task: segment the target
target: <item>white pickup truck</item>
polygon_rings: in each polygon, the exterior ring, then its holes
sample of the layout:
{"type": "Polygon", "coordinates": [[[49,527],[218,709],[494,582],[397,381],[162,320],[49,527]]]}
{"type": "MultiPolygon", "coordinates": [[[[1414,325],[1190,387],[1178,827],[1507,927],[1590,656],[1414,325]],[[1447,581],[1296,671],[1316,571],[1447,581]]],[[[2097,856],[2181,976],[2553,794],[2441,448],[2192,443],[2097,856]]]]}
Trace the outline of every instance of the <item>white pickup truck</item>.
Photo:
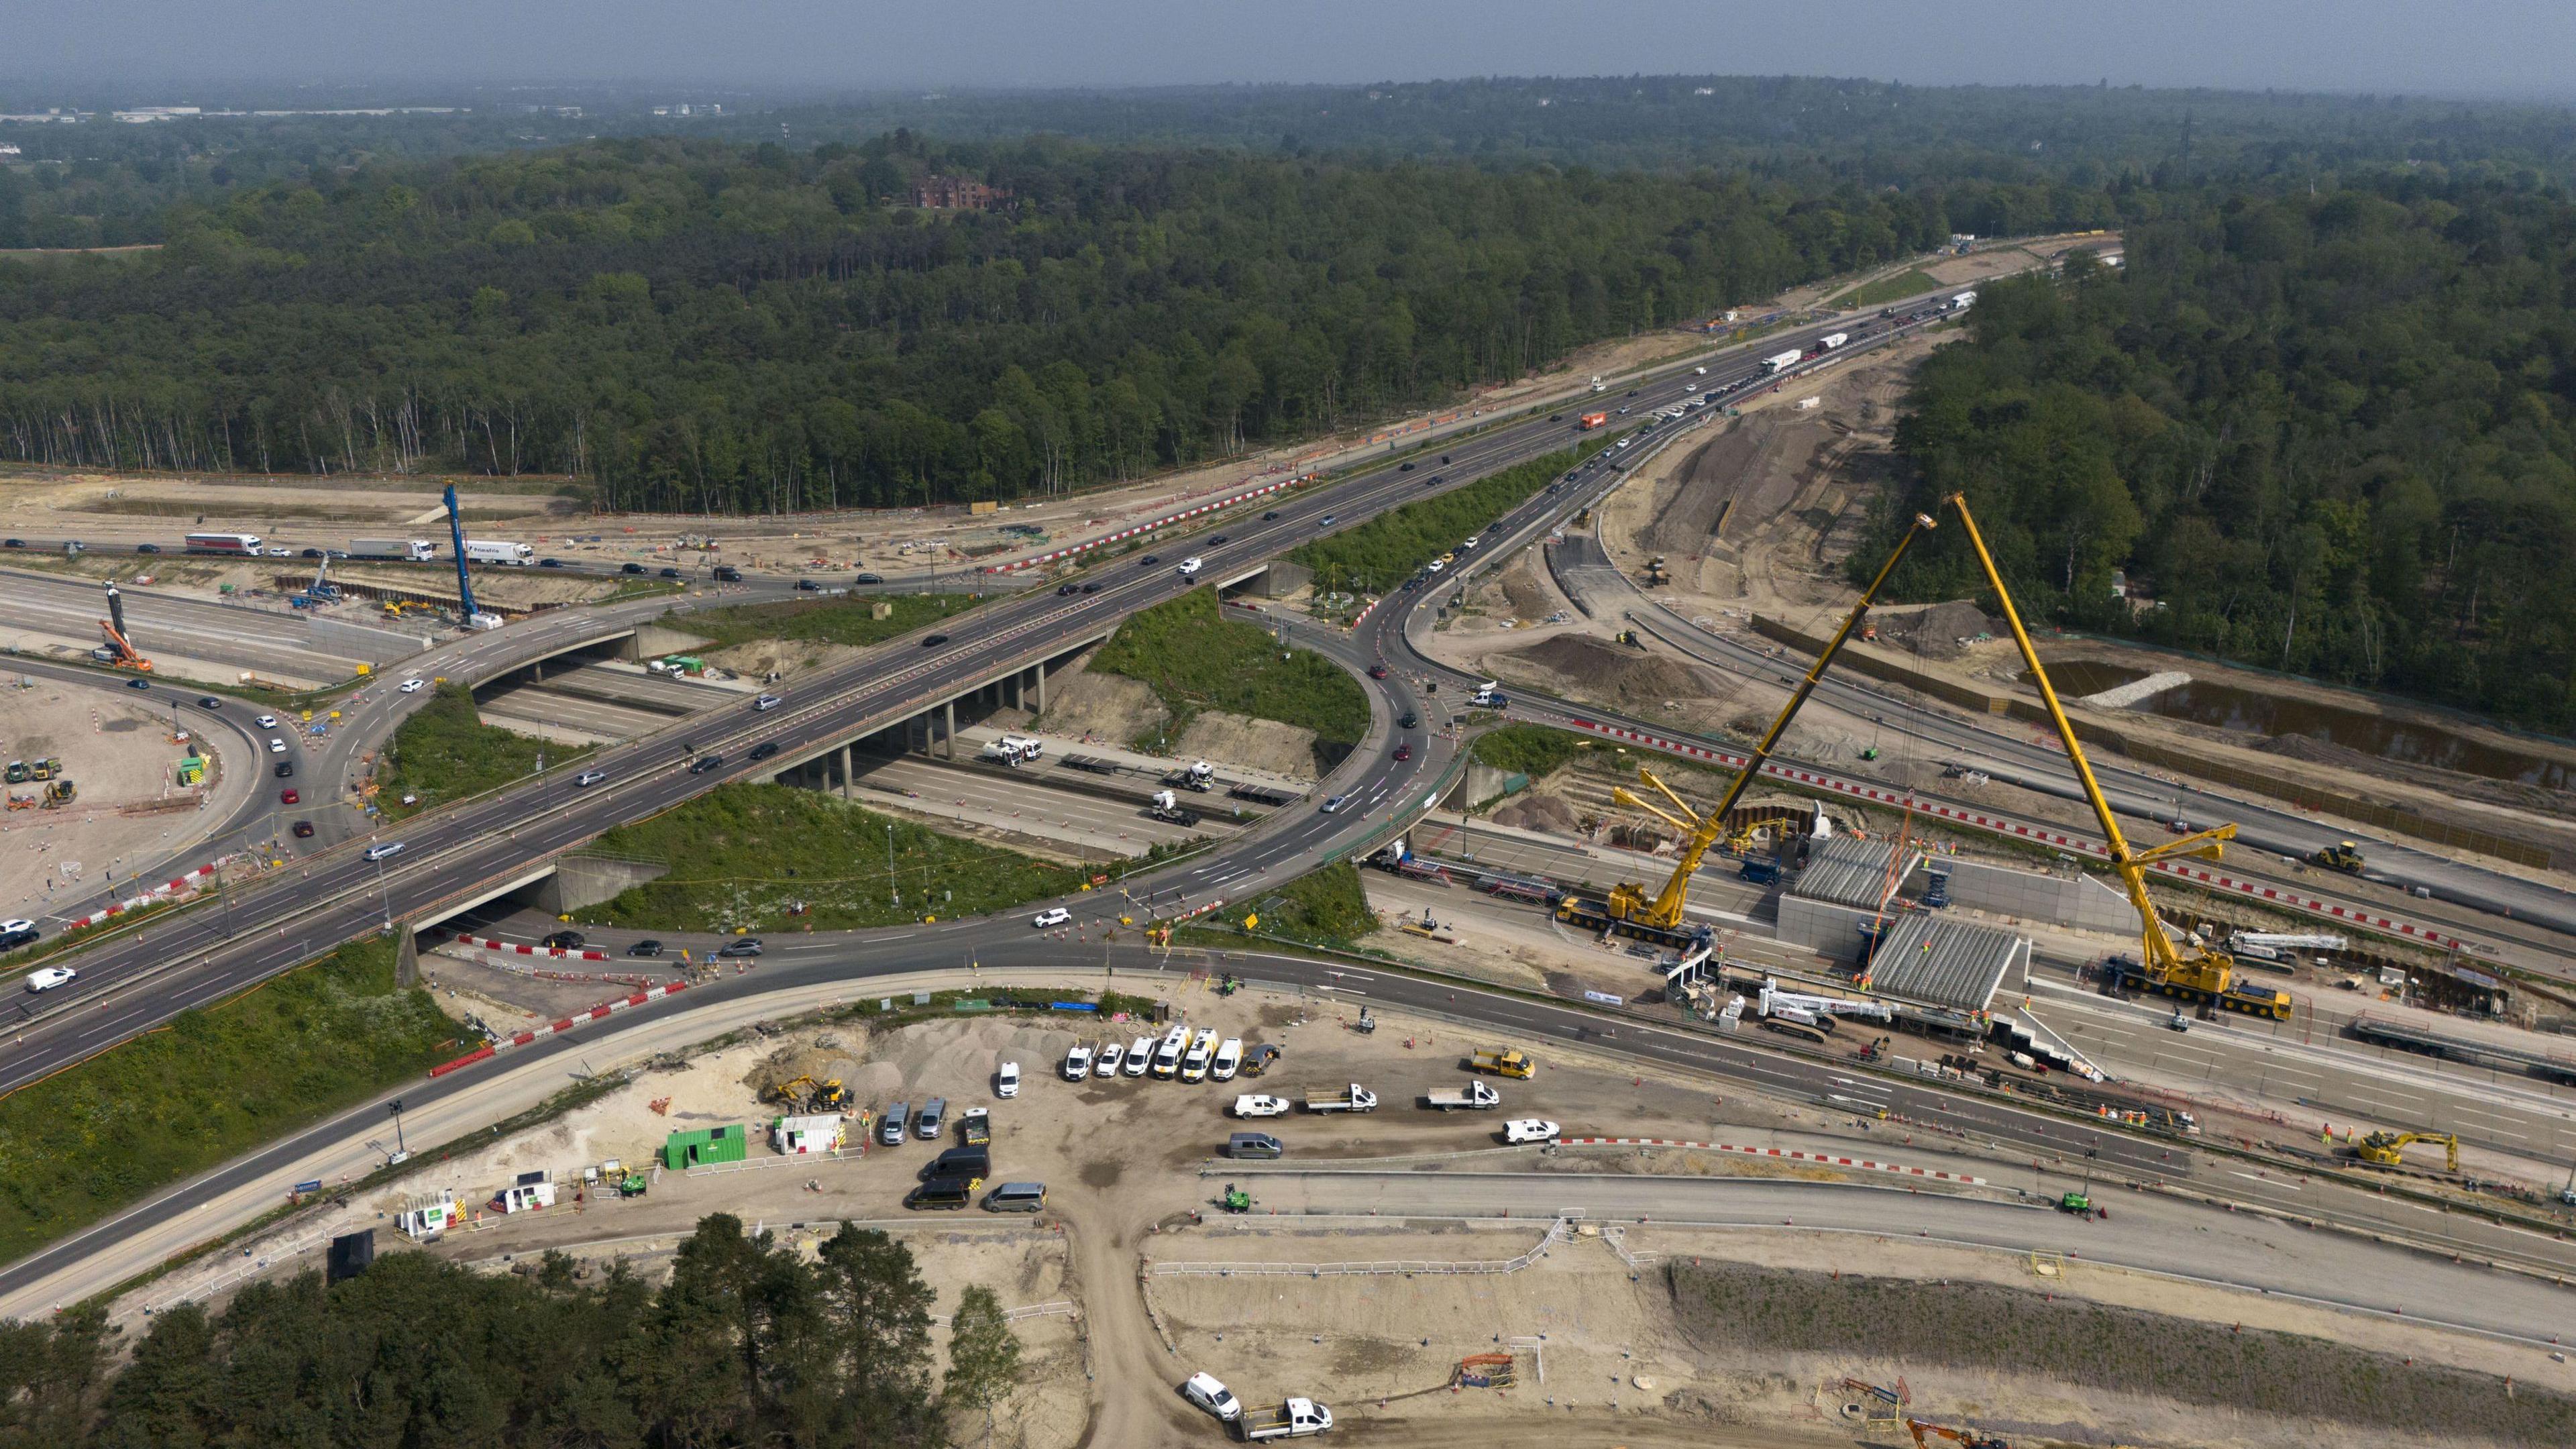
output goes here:
{"type": "Polygon", "coordinates": [[[1457,1110],[1490,1110],[1500,1106],[1500,1093],[1494,1088],[1481,1080],[1470,1080],[1462,1088],[1431,1091],[1422,1099],[1426,1108],[1445,1112],[1457,1110]]]}
{"type": "Polygon", "coordinates": [[[1278,1407],[1246,1409],[1235,1422],[1244,1441],[1253,1442],[1290,1437],[1301,1437],[1325,1432],[1333,1427],[1333,1417],[1329,1408],[1302,1397],[1292,1397],[1278,1407]]]}
{"type": "Polygon", "coordinates": [[[1379,1103],[1376,1095],[1359,1084],[1354,1083],[1341,1090],[1311,1091],[1304,1098],[1305,1109],[1310,1113],[1349,1112],[1363,1113],[1374,1111],[1379,1103]]]}

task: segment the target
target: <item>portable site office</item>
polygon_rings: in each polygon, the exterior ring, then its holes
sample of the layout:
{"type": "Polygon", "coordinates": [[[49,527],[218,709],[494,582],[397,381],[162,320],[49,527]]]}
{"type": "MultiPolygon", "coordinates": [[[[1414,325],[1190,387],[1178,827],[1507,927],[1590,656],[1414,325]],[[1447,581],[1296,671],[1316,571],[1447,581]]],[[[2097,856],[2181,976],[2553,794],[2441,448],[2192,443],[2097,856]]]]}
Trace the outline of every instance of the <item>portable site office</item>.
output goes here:
{"type": "Polygon", "coordinates": [[[677,1171],[720,1163],[745,1161],[747,1157],[748,1135],[741,1124],[728,1124],[720,1127],[671,1132],[667,1138],[663,1153],[665,1169],[677,1171]]]}

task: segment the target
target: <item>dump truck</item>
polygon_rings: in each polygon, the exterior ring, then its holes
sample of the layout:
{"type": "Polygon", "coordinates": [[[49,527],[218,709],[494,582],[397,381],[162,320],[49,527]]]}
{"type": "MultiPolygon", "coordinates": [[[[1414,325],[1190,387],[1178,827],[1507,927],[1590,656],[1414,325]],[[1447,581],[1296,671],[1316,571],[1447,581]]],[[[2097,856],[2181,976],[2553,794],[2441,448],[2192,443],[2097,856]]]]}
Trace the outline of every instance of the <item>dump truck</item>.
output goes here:
{"type": "Polygon", "coordinates": [[[1485,1072],[1517,1079],[1528,1079],[1534,1076],[1534,1063],[1516,1048],[1500,1047],[1492,1049],[1477,1049],[1472,1053],[1468,1070],[1485,1072]]]}
{"type": "Polygon", "coordinates": [[[12,760],[7,763],[5,774],[6,782],[12,784],[28,782],[31,778],[31,766],[25,760],[12,760]]]}
{"type": "Polygon", "coordinates": [[[1375,1111],[1378,1103],[1376,1095],[1361,1085],[1354,1082],[1344,1089],[1332,1089],[1308,1092],[1304,1099],[1305,1110],[1311,1113],[1345,1112],[1362,1113],[1375,1111]]]}
{"type": "Polygon", "coordinates": [[[1322,1433],[1333,1427],[1333,1416],[1328,1408],[1304,1397],[1292,1397],[1276,1408],[1248,1408],[1235,1423],[1244,1441],[1253,1442],[1289,1437],[1299,1437],[1322,1433]]]}
{"type": "Polygon", "coordinates": [[[1480,1080],[1470,1080],[1462,1088],[1435,1090],[1425,1094],[1423,1104],[1426,1108],[1445,1112],[1457,1110],[1490,1110],[1499,1106],[1501,1099],[1498,1091],[1480,1080]]]}

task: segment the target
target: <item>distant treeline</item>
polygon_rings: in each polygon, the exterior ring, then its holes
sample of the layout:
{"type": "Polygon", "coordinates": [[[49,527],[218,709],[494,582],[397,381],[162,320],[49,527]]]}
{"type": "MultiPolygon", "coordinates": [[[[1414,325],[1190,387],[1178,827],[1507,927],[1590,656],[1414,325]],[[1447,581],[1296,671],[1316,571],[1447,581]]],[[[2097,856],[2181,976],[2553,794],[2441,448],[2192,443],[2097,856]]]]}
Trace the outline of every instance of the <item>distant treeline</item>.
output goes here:
{"type": "MultiPolygon", "coordinates": [[[[2576,207],[2564,194],[2514,184],[2403,177],[2271,196],[2238,191],[2168,196],[2162,217],[2130,227],[2124,272],[2076,262],[2062,281],[2025,280],[1981,288],[1966,344],[1941,349],[1924,365],[1898,443],[1922,465],[1921,493],[1892,507],[1880,531],[1954,490],[1970,498],[2025,613],[2330,680],[2395,690],[2566,733],[2576,726],[2576,323],[2576,207]],[[2115,569],[2134,597],[2114,596],[2115,569]]],[[[1915,598],[1980,592],[1957,530],[1944,528],[1911,554],[1898,585],[1915,598]]]]}
{"type": "Polygon", "coordinates": [[[1971,180],[1906,190],[1711,172],[1661,174],[1304,159],[1239,151],[1108,149],[1052,141],[949,148],[900,134],[805,152],[655,139],[362,167],[178,207],[159,253],[0,266],[0,457],[63,465],[301,473],[430,469],[587,475],[612,507],[747,512],[1008,497],[1118,479],[1436,402],[1550,362],[1585,342],[1669,325],[1809,279],[1913,254],[1964,228],[2034,230],[2118,222],[2111,191],[1971,180]],[[968,175],[1010,193],[998,210],[925,212],[908,205],[917,178],[968,175]]]}

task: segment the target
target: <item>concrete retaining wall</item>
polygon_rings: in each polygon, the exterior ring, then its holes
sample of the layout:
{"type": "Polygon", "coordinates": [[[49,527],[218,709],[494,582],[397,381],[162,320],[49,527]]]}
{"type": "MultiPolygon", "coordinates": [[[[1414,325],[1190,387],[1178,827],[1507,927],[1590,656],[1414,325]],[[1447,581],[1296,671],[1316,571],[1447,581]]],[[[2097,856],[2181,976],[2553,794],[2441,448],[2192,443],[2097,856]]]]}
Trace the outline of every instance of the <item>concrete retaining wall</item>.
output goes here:
{"type": "Polygon", "coordinates": [[[1305,566],[1282,559],[1273,559],[1263,574],[1245,583],[1241,592],[1260,597],[1277,598],[1286,597],[1311,584],[1313,571],[1305,566]]]}
{"type": "Polygon", "coordinates": [[[1953,904],[2029,920],[2097,930],[2125,932],[2137,929],[2139,920],[2124,894],[2086,875],[2057,876],[2028,872],[1972,861],[1956,860],[1947,863],[1950,871],[1949,895],[1953,904]]]}
{"type": "Polygon", "coordinates": [[[657,624],[640,624],[619,649],[619,657],[634,661],[653,659],[676,653],[696,653],[712,645],[712,640],[657,624]]]}
{"type": "Polygon", "coordinates": [[[1785,892],[1779,896],[1778,940],[1810,950],[1831,960],[1854,965],[1860,962],[1863,942],[1858,929],[1874,918],[1872,912],[1810,899],[1785,892]]]}
{"type": "Polygon", "coordinates": [[[613,898],[628,889],[657,879],[668,873],[668,865],[649,862],[568,855],[558,860],[553,874],[538,889],[538,906],[548,914],[563,915],[613,898]]]}

